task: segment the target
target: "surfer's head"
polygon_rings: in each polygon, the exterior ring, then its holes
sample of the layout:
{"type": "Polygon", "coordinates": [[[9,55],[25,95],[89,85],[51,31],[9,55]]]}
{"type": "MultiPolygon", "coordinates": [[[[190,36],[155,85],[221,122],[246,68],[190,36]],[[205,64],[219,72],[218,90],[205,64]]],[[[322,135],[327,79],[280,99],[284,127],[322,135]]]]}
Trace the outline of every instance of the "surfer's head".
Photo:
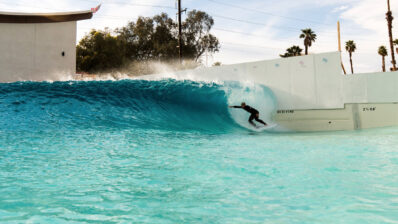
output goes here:
{"type": "Polygon", "coordinates": [[[243,102],[241,104],[242,107],[246,106],[246,104],[247,103],[243,102]]]}

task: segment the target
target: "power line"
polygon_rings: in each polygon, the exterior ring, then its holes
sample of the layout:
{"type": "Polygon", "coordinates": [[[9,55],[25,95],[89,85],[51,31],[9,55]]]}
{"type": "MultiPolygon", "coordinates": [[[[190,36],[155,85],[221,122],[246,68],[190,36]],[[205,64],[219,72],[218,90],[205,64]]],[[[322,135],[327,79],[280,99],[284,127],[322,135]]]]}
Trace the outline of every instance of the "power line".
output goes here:
{"type": "MultiPolygon", "coordinates": [[[[228,17],[220,15],[210,13],[211,16],[217,18],[219,18],[227,20],[235,21],[239,22],[244,23],[255,25],[270,27],[271,27],[284,30],[285,31],[292,31],[297,32],[301,31],[301,29],[294,27],[283,26],[271,25],[263,23],[247,20],[238,19],[230,17],[228,17]]],[[[324,32],[326,33],[335,34],[334,32],[324,32]]]]}
{"type": "MultiPolygon", "coordinates": [[[[238,22],[250,24],[264,26],[269,26],[268,24],[252,21],[240,19],[229,17],[224,16],[215,14],[211,14],[212,18],[213,17],[229,20],[236,21],[238,22]]],[[[289,30],[294,29],[296,32],[297,30],[297,28],[286,27],[286,29],[291,29],[289,30]]]]}
{"type": "MultiPolygon", "coordinates": [[[[237,19],[229,17],[225,17],[225,16],[211,14],[212,17],[224,19],[239,22],[256,25],[261,26],[267,26],[279,29],[286,31],[290,31],[299,32],[300,30],[296,28],[290,27],[279,26],[269,25],[264,23],[260,23],[246,20],[237,19]]],[[[107,18],[124,20],[126,19],[130,19],[130,17],[126,17],[109,15],[98,15],[95,17],[100,18],[107,18]]]]}
{"type": "MultiPolygon", "coordinates": [[[[213,27],[212,30],[222,31],[223,32],[234,33],[246,36],[250,36],[264,38],[270,38],[270,36],[269,36],[254,34],[246,32],[239,31],[226,29],[223,28],[213,27]]],[[[329,41],[317,40],[316,43],[334,43],[334,41],[329,41]]],[[[277,38],[278,41],[288,41],[293,40],[290,38],[286,38],[280,39],[282,38],[277,38]]],[[[95,28],[82,27],[78,27],[78,29],[83,30],[88,30],[93,29],[95,28]]],[[[132,19],[136,19],[138,18],[134,18],[132,19]]],[[[374,43],[376,43],[375,41],[374,43]]]]}
{"type": "MultiPolygon", "coordinates": [[[[294,31],[296,32],[300,30],[300,29],[294,27],[282,26],[271,25],[254,21],[246,20],[239,19],[210,13],[212,17],[228,20],[245,23],[255,25],[263,26],[267,26],[281,29],[285,31],[294,31]]],[[[109,4],[126,5],[130,5],[142,7],[148,7],[163,8],[177,10],[173,7],[163,5],[141,4],[136,3],[116,2],[106,2],[103,4],[109,4]]],[[[120,19],[130,19],[130,17],[126,17],[110,15],[101,15],[101,14],[96,16],[96,17],[103,18],[120,19]]],[[[10,4],[36,8],[43,9],[55,10],[54,8],[50,8],[33,6],[28,6],[25,4],[12,3],[10,4]]],[[[98,3],[98,1],[88,0],[82,0],[87,2],[98,3]]],[[[335,32],[327,32],[325,33],[335,34],[335,32]]],[[[216,2],[217,1],[211,0],[207,0],[210,1],[216,2]]]]}
{"type": "Polygon", "coordinates": [[[236,45],[249,47],[258,48],[272,49],[275,50],[286,50],[282,48],[271,47],[273,46],[256,45],[244,44],[240,43],[226,42],[222,42],[223,44],[236,45]]]}
{"type": "MultiPolygon", "coordinates": [[[[238,19],[215,14],[213,14],[211,12],[210,16],[217,18],[233,21],[249,24],[260,26],[272,27],[278,29],[285,31],[292,32],[300,32],[300,30],[299,28],[284,26],[268,25],[270,24],[263,23],[247,20],[238,19]]],[[[104,18],[108,17],[112,19],[130,19],[130,17],[125,17],[109,15],[99,15],[96,17],[104,18]]],[[[335,34],[335,32],[334,32],[326,32],[324,33],[335,34]]]]}
{"type": "MultiPolygon", "coordinates": [[[[283,26],[279,26],[271,25],[263,23],[253,21],[238,19],[215,14],[209,14],[213,17],[227,20],[239,22],[249,24],[260,26],[272,27],[278,29],[285,31],[295,32],[299,32],[300,30],[300,29],[292,27],[283,26]]],[[[105,18],[125,20],[126,19],[131,19],[131,17],[127,17],[110,15],[98,15],[95,17],[100,18],[105,18]]],[[[328,33],[334,34],[334,32],[330,32],[328,33]]],[[[85,0],[87,1],[89,0],[85,0]]]]}
{"type": "MultiPolygon", "coordinates": [[[[215,15],[210,15],[217,18],[221,18],[234,21],[251,24],[261,26],[267,26],[271,27],[275,29],[283,30],[284,31],[297,33],[301,31],[300,30],[296,28],[272,25],[270,26],[264,23],[259,23],[245,20],[235,19],[234,18],[215,15]]],[[[268,38],[268,37],[261,35],[252,34],[245,32],[230,30],[222,28],[214,28],[212,29],[227,32],[240,34],[244,35],[261,37],[268,38]]],[[[97,18],[103,19],[107,19],[107,18],[116,20],[137,19],[137,17],[125,17],[109,15],[98,15],[97,18]]],[[[333,37],[337,34],[334,32],[322,32],[325,34],[323,36],[333,37]]],[[[377,43],[376,42],[376,41],[364,38],[354,38],[358,40],[377,43]]],[[[322,42],[326,42],[324,41],[319,41],[322,42]]],[[[346,38],[344,39],[348,39],[350,38],[346,38]]],[[[345,35],[348,36],[350,35],[345,35]]]]}
{"type": "MultiPolygon", "coordinates": [[[[229,17],[222,16],[213,14],[209,14],[212,16],[216,18],[218,18],[235,21],[254,25],[271,27],[277,29],[290,32],[299,32],[302,30],[300,29],[291,27],[272,25],[268,25],[268,24],[251,21],[247,20],[237,19],[229,17]]],[[[337,32],[335,32],[323,31],[324,36],[328,36],[331,37],[337,35],[337,32]]],[[[364,38],[359,38],[357,37],[354,39],[359,40],[372,42],[375,40],[372,40],[364,38]]],[[[349,34],[349,33],[344,36],[350,36],[355,34],[349,34]]]]}
{"type": "MultiPolygon", "coordinates": [[[[220,2],[216,0],[206,0],[217,4],[224,5],[235,8],[244,9],[242,10],[252,11],[264,14],[271,16],[279,17],[291,20],[305,22],[315,23],[319,25],[335,26],[335,24],[329,23],[323,23],[316,21],[308,20],[300,18],[294,17],[284,16],[256,9],[249,8],[236,5],[233,4],[220,2]]],[[[254,23],[256,23],[255,21],[254,23]]]]}
{"type": "MultiPolygon", "coordinates": [[[[292,27],[284,26],[280,26],[270,25],[253,21],[247,20],[238,19],[215,14],[209,13],[212,16],[218,18],[239,22],[255,25],[272,27],[286,31],[292,31],[296,32],[300,30],[300,29],[292,27]]],[[[130,5],[134,6],[145,7],[150,7],[159,8],[170,9],[177,10],[173,7],[164,5],[142,4],[137,3],[115,2],[106,2],[104,4],[130,5]]],[[[241,8],[247,10],[252,10],[270,14],[274,15],[274,14],[255,9],[251,9],[234,5],[227,3],[223,3],[213,0],[207,0],[218,4],[223,4],[228,6],[241,8]]],[[[121,19],[130,19],[130,17],[125,17],[109,15],[97,15],[96,17],[100,18],[121,19]]],[[[32,6],[27,6],[26,4],[10,3],[2,3],[5,4],[10,4],[34,8],[43,9],[56,10],[53,8],[42,7],[32,6]]],[[[98,1],[90,0],[82,0],[87,2],[98,3],[98,1]]],[[[323,33],[328,33],[333,35],[336,33],[334,32],[325,32],[323,33]]],[[[289,18],[297,20],[299,18],[290,17],[289,18]]],[[[365,39],[360,38],[364,41],[365,39]]],[[[276,15],[274,16],[278,16],[280,15],[276,15]]]]}
{"type": "Polygon", "coordinates": [[[261,10],[244,7],[229,3],[220,2],[215,0],[206,0],[220,5],[222,5],[235,8],[243,9],[243,10],[255,12],[264,14],[270,16],[278,17],[291,20],[297,21],[308,22],[324,25],[330,25],[332,24],[323,23],[315,21],[303,19],[301,18],[292,17],[279,15],[261,10]]]}
{"type": "MultiPolygon", "coordinates": [[[[239,31],[231,30],[215,27],[211,29],[214,30],[225,32],[234,33],[246,36],[251,36],[265,38],[270,38],[270,36],[261,35],[255,34],[239,31]]],[[[317,40],[316,43],[334,43],[334,41],[329,41],[317,40]]],[[[290,38],[286,38],[280,39],[282,38],[277,38],[278,41],[288,41],[293,40],[290,38]]]]}
{"type": "MultiPolygon", "coordinates": [[[[211,14],[212,17],[239,22],[244,23],[261,26],[273,27],[279,29],[297,32],[301,30],[297,29],[299,28],[280,26],[270,25],[263,23],[256,22],[247,20],[237,19],[230,17],[223,16],[214,14],[211,14]]],[[[95,17],[102,18],[106,18],[108,17],[114,19],[119,19],[123,20],[126,19],[130,19],[130,17],[126,17],[110,15],[98,15],[95,17]]]]}
{"type": "MultiPolygon", "coordinates": [[[[293,32],[297,32],[301,31],[297,28],[282,26],[270,25],[263,23],[247,20],[238,19],[215,14],[211,14],[212,17],[218,18],[244,23],[261,26],[274,27],[272,28],[279,29],[284,31],[293,32]]],[[[95,16],[99,19],[113,19],[115,20],[138,19],[136,18],[111,15],[101,15],[102,14],[95,16]]],[[[114,2],[111,4],[125,4],[137,6],[148,7],[157,7],[162,8],[175,9],[175,8],[167,6],[158,5],[142,4],[128,3],[118,2],[114,2]]],[[[243,35],[253,36],[266,37],[264,36],[256,35],[248,33],[217,28],[219,30],[227,32],[239,33],[243,35]]],[[[28,6],[24,4],[12,3],[9,4],[42,9],[56,10],[54,8],[50,8],[33,6],[28,6]]],[[[377,43],[373,40],[370,40],[365,38],[354,38],[357,40],[372,42],[377,43]]],[[[325,35],[330,36],[335,34],[335,32],[323,32],[331,35],[325,35]]],[[[90,0],[84,0],[82,1],[93,2],[98,3],[98,2],[90,0]]],[[[350,35],[345,35],[348,36],[350,35]]]]}
{"type": "Polygon", "coordinates": [[[265,38],[269,38],[268,36],[260,35],[252,34],[244,32],[231,30],[219,28],[217,28],[216,27],[211,29],[225,32],[240,34],[243,35],[252,36],[265,38]]]}

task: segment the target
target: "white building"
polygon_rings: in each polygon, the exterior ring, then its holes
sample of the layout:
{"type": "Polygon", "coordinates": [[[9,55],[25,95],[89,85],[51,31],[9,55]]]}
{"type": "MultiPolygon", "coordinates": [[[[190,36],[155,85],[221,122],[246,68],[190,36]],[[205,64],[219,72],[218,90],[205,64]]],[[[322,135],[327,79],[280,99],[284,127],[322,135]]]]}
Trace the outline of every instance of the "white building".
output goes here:
{"type": "Polygon", "coordinates": [[[43,80],[59,80],[61,76],[70,75],[74,75],[76,71],[76,29],[77,21],[89,19],[93,17],[93,11],[87,11],[60,13],[42,14],[0,12],[0,82],[10,82],[28,80],[42,81],[43,80]]]}

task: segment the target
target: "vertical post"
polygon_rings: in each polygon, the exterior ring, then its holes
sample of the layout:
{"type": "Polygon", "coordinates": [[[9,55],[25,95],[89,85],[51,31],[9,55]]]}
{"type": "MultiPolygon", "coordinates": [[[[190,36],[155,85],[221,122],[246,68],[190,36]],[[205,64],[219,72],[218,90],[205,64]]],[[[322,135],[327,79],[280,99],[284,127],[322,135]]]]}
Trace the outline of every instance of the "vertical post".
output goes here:
{"type": "Polygon", "coordinates": [[[178,41],[179,47],[178,45],[179,51],[179,60],[181,64],[182,62],[182,28],[181,13],[182,15],[181,6],[181,0],[178,0],[178,15],[179,37],[178,41]]]}
{"type": "Polygon", "coordinates": [[[344,73],[346,76],[346,71],[342,61],[341,54],[342,51],[341,46],[341,38],[340,27],[340,23],[338,20],[337,24],[338,34],[338,49],[340,53],[340,55],[341,65],[344,73]]]}
{"type": "Polygon", "coordinates": [[[395,55],[393,42],[392,27],[392,23],[394,18],[393,18],[390,6],[390,2],[391,1],[387,0],[388,8],[388,12],[386,13],[386,17],[388,24],[389,37],[390,41],[391,54],[392,60],[391,62],[393,66],[393,71],[395,71],[397,70],[396,65],[395,55]]]}

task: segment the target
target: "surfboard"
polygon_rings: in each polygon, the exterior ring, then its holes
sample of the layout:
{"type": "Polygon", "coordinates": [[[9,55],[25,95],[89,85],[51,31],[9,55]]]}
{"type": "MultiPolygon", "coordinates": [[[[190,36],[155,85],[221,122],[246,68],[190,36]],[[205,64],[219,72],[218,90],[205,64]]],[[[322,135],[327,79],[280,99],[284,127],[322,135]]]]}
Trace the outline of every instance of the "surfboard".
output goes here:
{"type": "Polygon", "coordinates": [[[261,126],[257,127],[257,130],[266,130],[271,129],[277,126],[277,124],[275,123],[273,124],[269,124],[266,126],[261,126]]]}

